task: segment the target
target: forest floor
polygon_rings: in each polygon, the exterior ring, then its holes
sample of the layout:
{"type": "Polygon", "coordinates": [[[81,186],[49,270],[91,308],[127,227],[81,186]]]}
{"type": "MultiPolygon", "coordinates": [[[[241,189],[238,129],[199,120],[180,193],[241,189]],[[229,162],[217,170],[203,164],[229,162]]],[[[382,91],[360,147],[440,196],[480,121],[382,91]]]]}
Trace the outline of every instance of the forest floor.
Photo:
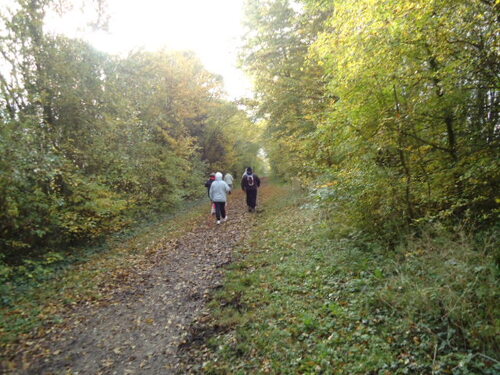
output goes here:
{"type": "MultiPolygon", "coordinates": [[[[0,368],[0,372],[12,374],[175,374],[179,365],[177,353],[189,334],[188,329],[193,319],[202,317],[209,291],[222,286],[223,266],[232,261],[234,247],[246,239],[259,213],[247,213],[244,194],[239,190],[230,196],[227,222],[217,225],[213,216],[208,213],[208,200],[204,212],[184,227],[184,233],[164,237],[137,254],[127,254],[120,269],[112,271],[99,282],[99,295],[104,298],[82,300],[71,304],[63,313],[59,322],[37,331],[37,334],[24,335],[20,341],[8,347],[8,358],[0,368]]],[[[261,189],[260,198],[264,203],[276,193],[276,187],[266,186],[261,189]]]]}
{"type": "Polygon", "coordinates": [[[146,231],[122,243],[100,252],[12,302],[10,310],[0,310],[0,336],[10,333],[12,337],[0,340],[6,358],[0,369],[9,374],[71,375],[184,374],[296,374],[397,375],[401,374],[464,375],[474,374],[495,375],[500,373],[499,343],[494,318],[498,316],[497,272],[494,268],[494,241],[479,252],[466,238],[437,235],[414,239],[404,246],[390,251],[375,241],[355,236],[340,236],[325,218],[315,200],[297,189],[266,183],[260,191],[260,211],[255,214],[247,213],[243,193],[237,190],[230,198],[227,222],[218,226],[209,212],[208,200],[179,211],[175,217],[157,223],[152,219],[146,231]]]}

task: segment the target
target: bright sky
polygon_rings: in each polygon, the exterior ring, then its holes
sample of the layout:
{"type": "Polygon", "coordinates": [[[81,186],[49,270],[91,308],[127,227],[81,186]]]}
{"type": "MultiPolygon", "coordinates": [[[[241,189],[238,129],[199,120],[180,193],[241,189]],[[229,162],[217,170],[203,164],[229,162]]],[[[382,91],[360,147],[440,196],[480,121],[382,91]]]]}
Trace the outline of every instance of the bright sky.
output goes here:
{"type": "Polygon", "coordinates": [[[122,54],[134,49],[143,48],[147,50],[153,50],[162,48],[188,50],[194,51],[202,61],[207,70],[223,76],[226,90],[230,98],[234,98],[251,95],[251,82],[237,67],[237,50],[244,30],[241,24],[243,13],[243,0],[108,0],[109,33],[84,31],[81,13],[76,12],[67,14],[62,18],[53,16],[48,18],[47,25],[49,30],[84,39],[88,41],[97,48],[107,52],[122,54]]]}

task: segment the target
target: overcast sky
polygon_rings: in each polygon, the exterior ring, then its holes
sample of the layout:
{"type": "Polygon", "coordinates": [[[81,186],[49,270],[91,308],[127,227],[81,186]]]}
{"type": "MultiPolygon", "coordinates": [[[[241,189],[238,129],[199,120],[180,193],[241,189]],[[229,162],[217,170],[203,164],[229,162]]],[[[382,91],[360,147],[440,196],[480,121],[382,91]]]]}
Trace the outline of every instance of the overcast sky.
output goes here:
{"type": "Polygon", "coordinates": [[[153,50],[161,48],[191,50],[197,54],[207,69],[224,77],[226,90],[231,98],[251,95],[251,85],[248,78],[236,68],[237,60],[237,51],[243,32],[241,22],[243,15],[243,0],[108,0],[109,32],[91,32],[83,28],[83,18],[80,12],[67,13],[63,18],[52,16],[47,17],[47,26],[48,30],[65,34],[69,36],[83,38],[99,49],[112,53],[122,53],[142,47],[147,50],[153,50]]]}

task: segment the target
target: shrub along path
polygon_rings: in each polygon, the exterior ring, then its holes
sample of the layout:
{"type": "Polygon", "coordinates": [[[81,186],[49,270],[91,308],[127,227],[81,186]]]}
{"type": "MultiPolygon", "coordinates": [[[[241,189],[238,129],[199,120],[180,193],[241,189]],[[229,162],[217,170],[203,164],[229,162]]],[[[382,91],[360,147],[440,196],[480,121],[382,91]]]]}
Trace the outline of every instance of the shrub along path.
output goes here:
{"type": "MultiPolygon", "coordinates": [[[[196,225],[177,238],[163,238],[138,257],[142,260],[131,257],[129,267],[125,264],[120,272],[115,271],[111,278],[101,283],[100,292],[105,298],[100,303],[80,302],[66,312],[63,323],[44,330],[44,336],[24,338],[21,343],[10,348],[11,358],[3,364],[6,373],[21,374],[162,374],[175,373],[178,365],[177,348],[185,340],[188,326],[204,307],[209,290],[220,286],[223,266],[231,262],[234,247],[246,238],[258,214],[247,213],[242,191],[236,191],[230,198],[227,222],[216,226],[214,218],[207,214],[199,217],[196,225]]],[[[277,192],[276,188],[264,186],[261,191],[262,202],[270,198],[277,192]]]]}

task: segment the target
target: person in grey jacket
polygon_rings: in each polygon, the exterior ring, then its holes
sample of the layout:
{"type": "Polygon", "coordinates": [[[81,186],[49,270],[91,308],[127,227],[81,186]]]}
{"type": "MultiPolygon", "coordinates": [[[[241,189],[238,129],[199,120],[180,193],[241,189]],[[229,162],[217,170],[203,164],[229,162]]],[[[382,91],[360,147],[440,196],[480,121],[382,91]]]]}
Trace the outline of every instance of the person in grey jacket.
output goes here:
{"type": "Polygon", "coordinates": [[[229,186],[232,191],[233,188],[233,182],[234,178],[229,172],[224,175],[224,180],[229,186]]]}
{"type": "Polygon", "coordinates": [[[231,190],[229,186],[226,182],[222,180],[222,173],[218,172],[215,175],[215,181],[211,184],[209,192],[210,199],[215,203],[217,224],[221,224],[221,218],[223,221],[227,221],[227,217],[225,209],[225,204],[227,200],[227,195],[231,190]]]}

